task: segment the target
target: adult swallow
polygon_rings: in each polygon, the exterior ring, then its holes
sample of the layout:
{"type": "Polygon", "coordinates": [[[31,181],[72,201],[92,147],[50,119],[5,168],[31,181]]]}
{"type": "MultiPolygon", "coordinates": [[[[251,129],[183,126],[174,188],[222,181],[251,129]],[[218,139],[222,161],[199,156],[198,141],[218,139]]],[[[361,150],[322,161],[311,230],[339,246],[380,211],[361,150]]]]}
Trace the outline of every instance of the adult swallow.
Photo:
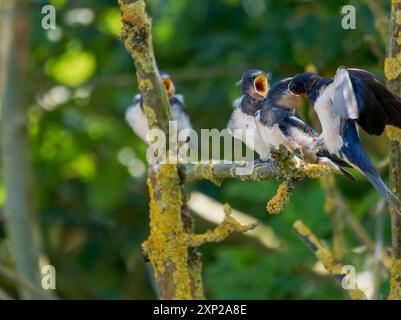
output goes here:
{"type": "Polygon", "coordinates": [[[363,147],[356,127],[356,123],[369,134],[379,135],[383,132],[386,125],[393,125],[401,129],[401,99],[388,90],[370,73],[364,70],[339,67],[334,78],[324,78],[312,73],[304,73],[295,76],[289,84],[289,88],[292,94],[307,97],[314,107],[322,126],[322,133],[319,140],[323,142],[329,152],[338,155],[361,171],[364,175],[377,190],[396,211],[401,214],[398,208],[401,202],[398,198],[384,183],[363,147]]]}
{"type": "Polygon", "coordinates": [[[336,156],[329,153],[326,149],[322,148],[317,149],[313,147],[318,139],[318,134],[309,126],[296,115],[295,108],[300,103],[301,97],[289,94],[288,88],[291,78],[278,81],[269,91],[264,105],[261,109],[256,117],[258,121],[257,127],[259,134],[265,143],[265,147],[269,149],[273,147],[277,149],[280,145],[284,145],[291,151],[300,150],[304,161],[308,163],[313,163],[326,164],[334,171],[354,180],[354,177],[341,166],[350,166],[336,156]]]}
{"type": "Polygon", "coordinates": [[[227,127],[231,135],[245,143],[250,148],[260,155],[261,160],[266,160],[270,158],[270,152],[266,148],[262,139],[258,134],[255,117],[257,113],[263,106],[269,89],[268,76],[261,70],[252,69],[244,72],[239,83],[238,82],[242,96],[234,101],[233,105],[235,108],[228,123],[227,127]],[[247,131],[252,133],[253,138],[249,136],[247,140],[247,131]]]}
{"type": "MultiPolygon", "coordinates": [[[[182,129],[192,129],[189,117],[184,106],[184,100],[182,95],[176,95],[175,86],[170,76],[166,73],[161,71],[160,76],[167,95],[169,99],[171,116],[172,121],[176,121],[178,135],[182,129]]],[[[146,142],[146,136],[149,130],[148,122],[143,109],[143,98],[141,94],[139,94],[134,97],[133,104],[127,109],[125,118],[128,123],[136,134],[144,141],[146,142]]],[[[187,143],[190,138],[187,135],[186,139],[187,143]]]]}

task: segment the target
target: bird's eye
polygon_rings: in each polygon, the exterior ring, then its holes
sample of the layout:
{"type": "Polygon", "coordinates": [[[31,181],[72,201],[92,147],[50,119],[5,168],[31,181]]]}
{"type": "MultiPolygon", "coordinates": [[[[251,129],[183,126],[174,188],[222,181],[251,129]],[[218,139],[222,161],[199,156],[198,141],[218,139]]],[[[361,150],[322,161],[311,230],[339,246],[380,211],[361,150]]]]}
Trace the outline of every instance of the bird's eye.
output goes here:
{"type": "Polygon", "coordinates": [[[305,89],[303,83],[300,83],[302,82],[292,80],[289,84],[289,89],[291,93],[299,95],[299,94],[303,94],[305,93],[305,89]]]}
{"type": "Polygon", "coordinates": [[[261,96],[266,97],[268,90],[268,81],[264,73],[261,74],[255,78],[254,83],[254,87],[256,92],[261,95],[261,96]]]}

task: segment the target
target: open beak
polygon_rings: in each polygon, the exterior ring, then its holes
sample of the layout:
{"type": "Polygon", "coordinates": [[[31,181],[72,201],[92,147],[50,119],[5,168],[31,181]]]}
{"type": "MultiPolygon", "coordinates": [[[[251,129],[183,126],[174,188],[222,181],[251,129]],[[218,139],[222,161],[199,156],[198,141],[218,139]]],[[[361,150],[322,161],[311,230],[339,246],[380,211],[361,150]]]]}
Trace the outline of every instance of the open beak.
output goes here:
{"type": "Polygon", "coordinates": [[[171,79],[165,79],[162,81],[167,93],[170,98],[175,95],[175,87],[171,79]]]}
{"type": "Polygon", "coordinates": [[[254,81],[254,91],[262,97],[266,97],[269,89],[268,82],[268,80],[265,74],[263,73],[262,72],[259,76],[258,75],[254,81]]]}

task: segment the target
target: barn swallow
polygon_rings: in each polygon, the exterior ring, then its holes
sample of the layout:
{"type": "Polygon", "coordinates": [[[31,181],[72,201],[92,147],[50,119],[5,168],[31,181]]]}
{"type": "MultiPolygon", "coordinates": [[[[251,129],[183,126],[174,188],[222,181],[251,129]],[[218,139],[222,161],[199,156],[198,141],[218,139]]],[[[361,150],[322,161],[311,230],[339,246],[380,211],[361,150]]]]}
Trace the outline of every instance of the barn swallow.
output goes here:
{"type": "Polygon", "coordinates": [[[324,148],[317,149],[313,147],[318,139],[318,134],[309,126],[296,115],[295,108],[300,101],[301,97],[289,94],[288,86],[292,78],[288,78],[280,81],[273,86],[269,91],[264,105],[259,112],[257,126],[259,135],[261,136],[267,149],[273,147],[277,149],[281,145],[285,145],[290,151],[301,150],[303,160],[308,163],[313,163],[326,164],[334,171],[354,180],[354,177],[341,166],[350,166],[336,156],[331,154],[324,148]]]}
{"type": "Polygon", "coordinates": [[[329,152],[337,155],[361,171],[368,180],[396,211],[401,214],[397,206],[401,205],[401,201],[384,183],[363,147],[356,127],[356,123],[369,134],[380,135],[388,124],[401,128],[401,99],[388,90],[370,73],[364,70],[339,67],[334,78],[324,78],[312,73],[303,73],[295,76],[289,84],[289,89],[292,94],[306,97],[314,107],[322,126],[322,133],[319,139],[325,145],[329,152]]]}
{"type": "Polygon", "coordinates": [[[235,108],[228,123],[227,127],[230,133],[236,138],[242,141],[250,148],[260,155],[261,160],[266,160],[270,158],[270,152],[266,148],[262,140],[258,134],[255,119],[255,115],[262,107],[264,105],[266,96],[269,89],[268,76],[263,71],[252,69],[253,70],[248,70],[243,73],[241,79],[238,83],[242,96],[234,101],[233,105],[235,108]],[[251,131],[253,135],[252,142],[246,139],[247,130],[251,131]]]}
{"type": "MultiPolygon", "coordinates": [[[[178,134],[182,129],[192,129],[189,117],[184,106],[184,100],[182,95],[177,95],[175,91],[175,86],[171,78],[167,73],[160,71],[160,77],[169,100],[170,106],[171,117],[173,121],[176,121],[178,134]]],[[[146,142],[146,136],[149,130],[148,122],[143,109],[143,98],[141,94],[139,94],[134,97],[133,104],[126,110],[126,120],[134,131],[142,140],[146,142]]],[[[187,135],[186,142],[191,138],[187,135]]]]}

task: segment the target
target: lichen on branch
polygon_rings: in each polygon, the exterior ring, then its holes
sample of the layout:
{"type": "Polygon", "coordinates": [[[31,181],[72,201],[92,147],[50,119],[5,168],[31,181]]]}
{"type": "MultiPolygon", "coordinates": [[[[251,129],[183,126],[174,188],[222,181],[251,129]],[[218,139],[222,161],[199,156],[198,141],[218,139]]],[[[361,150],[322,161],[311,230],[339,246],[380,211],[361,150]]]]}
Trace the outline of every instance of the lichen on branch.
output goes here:
{"type": "Polygon", "coordinates": [[[121,32],[121,37],[129,53],[133,57],[136,68],[138,84],[140,90],[143,97],[145,114],[147,117],[150,127],[156,126],[168,133],[168,122],[171,117],[170,115],[168,98],[161,81],[153,50],[152,37],[152,27],[151,20],[146,11],[145,1],[141,0],[119,0],[121,15],[123,26],[121,32]]]}
{"type": "MultiPolygon", "coordinates": [[[[345,265],[336,260],[330,250],[325,247],[318,239],[312,231],[302,222],[302,221],[298,220],[294,223],[293,227],[296,233],[300,238],[314,253],[317,259],[322,263],[326,270],[338,280],[341,285],[345,276],[347,276],[345,265]]],[[[355,282],[355,287],[348,290],[347,291],[351,299],[356,300],[367,300],[365,293],[357,287],[355,282]]]]}
{"type": "MultiPolygon", "coordinates": [[[[199,255],[189,244],[188,235],[192,228],[192,219],[187,216],[186,200],[182,188],[182,181],[176,165],[168,164],[158,164],[149,168],[148,183],[150,198],[150,235],[143,245],[143,249],[150,260],[155,271],[161,299],[204,299],[201,277],[201,265],[199,255]]],[[[141,0],[119,0],[123,27],[121,33],[121,37],[128,51],[134,59],[139,88],[143,97],[143,108],[149,127],[162,129],[168,138],[168,128],[170,116],[169,102],[159,74],[154,55],[152,41],[152,29],[151,20],[146,11],[145,1],[141,0]]]]}
{"type": "Polygon", "coordinates": [[[401,275],[400,277],[401,271],[401,259],[395,259],[395,257],[392,261],[392,265],[391,280],[390,285],[391,283],[390,293],[388,297],[389,300],[399,300],[401,296],[401,275]]]}
{"type": "Polygon", "coordinates": [[[245,225],[241,225],[232,215],[232,211],[231,207],[227,204],[225,204],[224,207],[225,218],[224,218],[223,222],[213,229],[209,230],[203,234],[195,234],[190,236],[190,242],[192,246],[199,246],[206,243],[216,242],[220,242],[227,238],[231,233],[236,232],[245,232],[254,229],[258,226],[258,223],[254,223],[245,225]]]}
{"type": "Polygon", "coordinates": [[[385,129],[385,132],[388,138],[393,141],[398,141],[396,142],[401,143],[401,131],[399,128],[389,125],[387,125],[385,129]]]}
{"type": "Polygon", "coordinates": [[[276,195],[269,200],[266,206],[266,209],[268,213],[273,214],[278,214],[283,210],[285,206],[288,202],[291,194],[291,191],[294,189],[294,185],[293,181],[289,180],[284,182],[279,185],[276,195]]]}
{"type": "Polygon", "coordinates": [[[224,179],[233,178],[244,181],[259,181],[264,180],[289,179],[295,181],[307,178],[316,179],[333,173],[329,166],[318,164],[309,164],[296,157],[285,148],[281,148],[273,152],[273,159],[265,161],[256,160],[252,162],[214,163],[187,164],[179,165],[180,173],[184,181],[195,181],[205,179],[219,185],[224,179]]]}
{"type": "MultiPolygon", "coordinates": [[[[401,42],[399,41],[401,32],[401,0],[392,0],[390,26],[390,32],[387,63],[385,66],[385,75],[387,79],[387,88],[394,93],[399,95],[401,91],[401,84],[400,80],[401,72],[401,42]],[[390,69],[394,66],[394,70],[390,69]]],[[[389,298],[401,300],[401,292],[400,288],[401,278],[401,270],[400,266],[401,254],[401,218],[395,210],[390,209],[392,217],[392,258],[391,281],[391,292],[389,298]]],[[[390,158],[390,171],[391,189],[399,198],[401,195],[401,153],[400,134],[399,130],[389,126],[385,131],[391,140],[390,149],[391,147],[390,158]]]]}

